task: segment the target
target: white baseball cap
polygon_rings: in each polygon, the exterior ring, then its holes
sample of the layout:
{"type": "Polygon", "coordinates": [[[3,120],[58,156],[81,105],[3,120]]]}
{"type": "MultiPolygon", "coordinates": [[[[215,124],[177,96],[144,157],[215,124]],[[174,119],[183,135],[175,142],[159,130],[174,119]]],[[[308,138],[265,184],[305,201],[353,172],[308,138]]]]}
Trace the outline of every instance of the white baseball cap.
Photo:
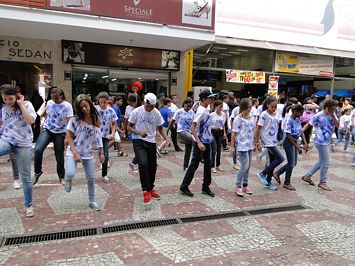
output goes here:
{"type": "Polygon", "coordinates": [[[155,95],[152,93],[147,93],[144,97],[144,102],[152,105],[155,105],[157,101],[157,99],[156,95],[155,95]]]}

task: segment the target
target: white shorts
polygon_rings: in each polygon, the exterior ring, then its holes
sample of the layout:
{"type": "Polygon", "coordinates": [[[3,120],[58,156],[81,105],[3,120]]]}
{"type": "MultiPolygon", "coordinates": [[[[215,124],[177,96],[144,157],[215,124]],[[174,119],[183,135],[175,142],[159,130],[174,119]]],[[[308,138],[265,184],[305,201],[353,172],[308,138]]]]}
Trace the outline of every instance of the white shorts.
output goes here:
{"type": "Polygon", "coordinates": [[[114,141],[120,143],[121,141],[120,135],[116,130],[114,137],[114,141]]]}

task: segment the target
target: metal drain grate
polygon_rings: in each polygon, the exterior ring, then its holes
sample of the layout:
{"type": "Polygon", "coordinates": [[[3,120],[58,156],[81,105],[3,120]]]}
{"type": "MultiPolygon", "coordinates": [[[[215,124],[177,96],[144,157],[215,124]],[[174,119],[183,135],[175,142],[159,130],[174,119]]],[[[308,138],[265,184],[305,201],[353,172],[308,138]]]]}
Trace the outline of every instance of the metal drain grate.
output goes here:
{"type": "Polygon", "coordinates": [[[203,221],[214,220],[244,216],[266,214],[307,209],[307,207],[300,205],[293,205],[289,206],[285,206],[248,210],[240,210],[233,212],[227,212],[208,215],[175,218],[173,219],[157,220],[124,224],[97,228],[90,228],[77,230],[30,235],[5,238],[0,238],[0,246],[9,246],[33,243],[68,239],[91,236],[102,234],[108,234],[123,231],[164,226],[173,225],[181,223],[189,223],[203,221]]]}
{"type": "Polygon", "coordinates": [[[177,219],[168,219],[164,220],[160,220],[145,222],[133,223],[121,225],[105,227],[101,229],[103,234],[107,234],[116,232],[123,231],[138,229],[155,227],[171,225],[177,224],[179,223],[177,219]]]}
{"type": "Polygon", "coordinates": [[[4,245],[5,246],[33,243],[41,242],[58,240],[76,238],[89,236],[98,235],[97,230],[96,228],[92,228],[90,229],[76,230],[72,231],[60,232],[43,234],[31,235],[16,237],[6,238],[4,245]]]}
{"type": "Polygon", "coordinates": [[[307,208],[301,205],[294,205],[292,206],[275,207],[260,209],[245,211],[251,215],[258,215],[263,214],[276,213],[289,211],[293,211],[305,209],[307,208]]]}
{"type": "Polygon", "coordinates": [[[247,215],[245,213],[240,211],[240,212],[222,213],[210,215],[200,216],[191,217],[187,217],[181,218],[181,221],[184,223],[188,223],[200,221],[214,220],[219,219],[230,218],[243,216],[247,215]]]}

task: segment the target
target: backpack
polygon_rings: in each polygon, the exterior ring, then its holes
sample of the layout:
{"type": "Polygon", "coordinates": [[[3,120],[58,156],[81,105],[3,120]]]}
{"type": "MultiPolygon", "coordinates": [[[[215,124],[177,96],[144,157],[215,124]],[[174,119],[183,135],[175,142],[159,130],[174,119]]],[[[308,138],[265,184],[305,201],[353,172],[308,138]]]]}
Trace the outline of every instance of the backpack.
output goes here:
{"type": "Polygon", "coordinates": [[[309,122],[314,115],[314,113],[310,111],[304,111],[301,117],[300,118],[301,123],[304,124],[309,122]]]}

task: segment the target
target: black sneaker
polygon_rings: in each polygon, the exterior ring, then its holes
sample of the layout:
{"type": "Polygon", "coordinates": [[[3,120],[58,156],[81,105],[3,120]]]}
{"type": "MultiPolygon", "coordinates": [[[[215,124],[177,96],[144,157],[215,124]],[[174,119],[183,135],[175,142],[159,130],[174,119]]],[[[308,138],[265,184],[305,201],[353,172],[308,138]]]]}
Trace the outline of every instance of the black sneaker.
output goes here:
{"type": "Polygon", "coordinates": [[[203,194],[207,195],[211,197],[215,197],[215,194],[208,188],[203,188],[202,190],[202,194],[203,194]]]}
{"type": "Polygon", "coordinates": [[[194,195],[188,188],[184,188],[180,187],[180,190],[181,194],[182,194],[186,196],[193,197],[194,195]]]}
{"type": "Polygon", "coordinates": [[[35,173],[33,178],[32,181],[33,185],[34,185],[39,181],[39,177],[44,173],[42,172],[41,172],[37,174],[35,173]]]}

